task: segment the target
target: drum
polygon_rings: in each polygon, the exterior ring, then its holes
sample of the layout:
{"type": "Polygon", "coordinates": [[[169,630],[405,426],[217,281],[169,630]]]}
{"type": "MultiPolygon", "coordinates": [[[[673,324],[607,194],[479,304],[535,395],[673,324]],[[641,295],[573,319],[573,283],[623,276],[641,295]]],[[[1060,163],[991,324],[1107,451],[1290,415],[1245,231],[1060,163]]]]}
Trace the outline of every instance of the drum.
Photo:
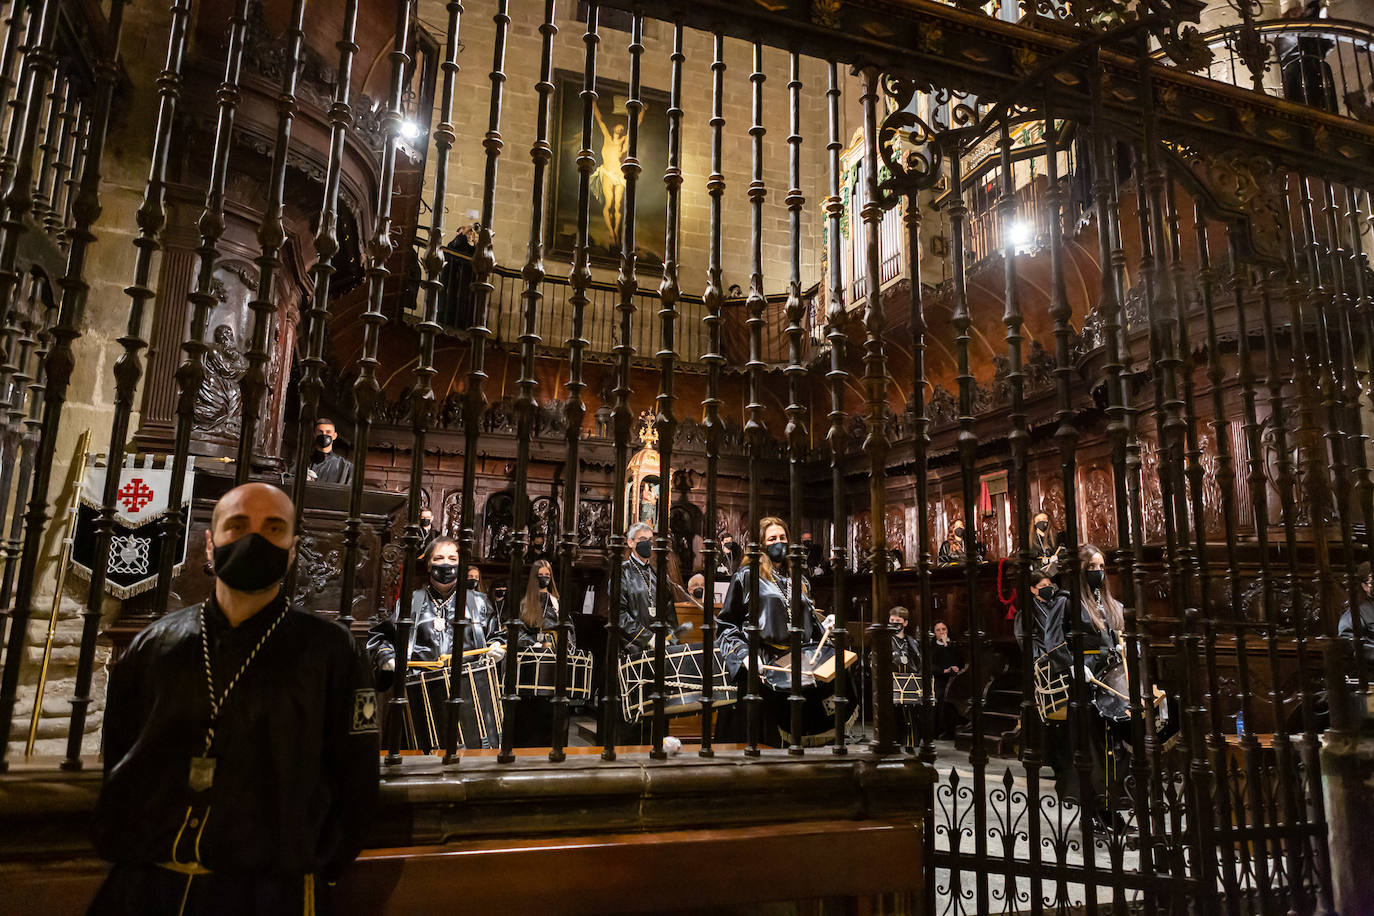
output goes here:
{"type": "MultiPolygon", "coordinates": [[[[835,690],[833,672],[836,666],[834,648],[828,644],[817,649],[815,644],[803,645],[803,667],[800,691],[803,698],[802,711],[802,735],[799,744],[806,747],[823,746],[834,742],[835,690]],[[828,680],[816,674],[828,670],[833,673],[828,680]]],[[[790,699],[792,677],[789,651],[765,647],[760,659],[763,702],[769,715],[778,726],[780,739],[784,745],[793,743],[789,730],[791,720],[790,699]]],[[[848,679],[851,713],[848,725],[858,719],[860,704],[854,677],[848,679]]],[[[851,666],[858,657],[846,651],[845,668],[851,666]]]]}
{"type": "MultiPolygon", "coordinates": [[[[664,663],[664,708],[668,716],[684,715],[702,709],[703,678],[701,646],[679,644],[665,646],[664,663]]],[[[653,714],[654,673],[653,668],[654,653],[652,649],[623,659],[618,667],[622,707],[625,722],[632,723],[653,714]]],[[[718,646],[713,653],[712,673],[712,706],[718,707],[736,703],[736,689],[728,680],[718,646]]]]}
{"type": "Polygon", "coordinates": [[[893,673],[893,702],[897,705],[908,706],[919,705],[923,695],[920,675],[913,673],[893,673]]]}
{"type": "MultiPolygon", "coordinates": [[[[521,651],[518,656],[518,666],[517,693],[522,696],[535,697],[554,697],[556,693],[556,651],[551,647],[539,646],[521,651]]],[[[591,697],[592,667],[592,653],[571,649],[567,652],[567,696],[573,701],[585,701],[591,697]]]]}
{"type": "MultiPolygon", "coordinates": [[[[818,649],[816,644],[807,644],[802,647],[801,687],[805,688],[821,684],[828,685],[833,683],[836,671],[835,648],[828,643],[818,649]]],[[[790,649],[779,650],[769,646],[763,646],[760,655],[760,679],[768,686],[778,691],[787,692],[791,690],[792,674],[790,649]]],[[[845,667],[850,669],[857,660],[857,654],[846,649],[845,656],[845,667]]]]}
{"type": "Polygon", "coordinates": [[[1036,660],[1034,668],[1035,679],[1034,690],[1037,706],[1043,722],[1059,722],[1067,719],[1071,682],[1067,670],[1053,670],[1051,655],[1047,654],[1036,660]]]}
{"type": "MultiPolygon", "coordinates": [[[[429,753],[443,749],[443,726],[447,700],[452,696],[448,661],[446,657],[439,662],[411,666],[406,684],[407,703],[403,726],[403,736],[408,746],[429,753]]],[[[487,657],[465,663],[462,673],[463,704],[458,726],[460,746],[470,749],[499,748],[502,720],[502,709],[499,698],[498,664],[487,657]]]]}
{"type": "Polygon", "coordinates": [[[1125,721],[1130,718],[1129,689],[1127,673],[1123,664],[1118,660],[1096,679],[1100,682],[1094,685],[1092,703],[1104,719],[1117,722],[1125,721]]]}

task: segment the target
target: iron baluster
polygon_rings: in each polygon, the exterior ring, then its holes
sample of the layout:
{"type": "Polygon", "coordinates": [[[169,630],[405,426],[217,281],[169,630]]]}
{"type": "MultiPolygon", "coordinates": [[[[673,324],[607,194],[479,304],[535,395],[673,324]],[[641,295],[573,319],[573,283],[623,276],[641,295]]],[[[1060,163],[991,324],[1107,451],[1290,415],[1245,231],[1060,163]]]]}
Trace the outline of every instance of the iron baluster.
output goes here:
{"type": "Polygon", "coordinates": [[[873,658],[873,699],[877,731],[874,754],[890,754],[900,749],[894,739],[894,717],[892,687],[892,628],[888,622],[888,555],[886,537],[886,461],[889,449],[886,433],[887,389],[887,366],[885,350],[886,317],[883,310],[881,283],[880,225],[882,214],[879,186],[878,124],[876,112],[879,95],[879,72],[869,67],[863,74],[864,175],[869,189],[860,215],[864,224],[865,262],[868,286],[863,317],[865,333],[864,358],[864,388],[868,415],[865,448],[869,458],[871,535],[870,554],[873,623],[869,628],[873,658]]]}
{"type": "Polygon", "coordinates": [[[764,532],[758,529],[762,515],[759,487],[760,464],[766,433],[763,416],[762,393],[763,381],[762,338],[766,301],[763,289],[762,226],[766,188],[763,178],[764,147],[763,104],[763,45],[755,41],[752,47],[752,71],[750,76],[752,104],[751,145],[751,179],[748,189],[750,208],[750,257],[751,269],[747,300],[749,343],[747,416],[745,430],[748,447],[748,544],[746,550],[749,565],[748,584],[748,617],[745,627],[748,643],[748,692],[742,699],[746,715],[746,756],[758,756],[762,727],[761,663],[760,600],[760,562],[764,532]]]}
{"type": "MultiPolygon", "coordinates": [[[[1233,629],[1243,719],[1255,723],[1250,696],[1250,678],[1242,604],[1242,593],[1237,536],[1236,477],[1232,455],[1230,422],[1225,409],[1224,377],[1214,303],[1215,277],[1207,235],[1208,223],[1201,204],[1194,203],[1194,218],[1199,300],[1206,326],[1207,376],[1211,389],[1213,413],[1212,427],[1217,457],[1216,476],[1224,534],[1230,616],[1236,625],[1233,629]]],[[[1205,638],[1207,679],[1209,687],[1209,732],[1206,740],[1210,766],[1216,783],[1213,788],[1217,829],[1226,835],[1221,879],[1228,911],[1234,916],[1239,914],[1239,887],[1236,873],[1235,846],[1229,831],[1233,816],[1226,779],[1227,750],[1222,731],[1221,699],[1218,687],[1215,614],[1208,613],[1205,638]]],[[[1232,275],[1239,297],[1240,279],[1232,275]]],[[[1238,348],[1249,346],[1247,341],[1238,343],[1238,348]]],[[[1195,510],[1197,519],[1205,517],[1195,510]]]]}
{"type": "Polygon", "coordinates": [[[83,101],[76,92],[73,85],[69,83],[69,92],[62,116],[61,131],[54,169],[53,196],[45,227],[61,244],[65,244],[65,232],[70,224],[69,203],[70,193],[76,166],[75,157],[79,155],[80,141],[78,131],[82,116],[83,101]]]}
{"type": "Polygon", "coordinates": [[[675,598],[668,580],[668,554],[672,547],[669,484],[672,478],[672,446],[677,427],[674,415],[674,370],[677,357],[674,333],[680,289],[678,273],[681,167],[683,27],[676,23],[672,43],[666,167],[663,179],[666,193],[664,260],[662,279],[658,290],[660,301],[660,347],[657,354],[660,380],[654,423],[658,443],[661,495],[656,519],[655,544],[656,576],[655,613],[651,629],[653,633],[653,687],[650,695],[653,717],[651,732],[651,757],[663,760],[666,756],[663,746],[667,730],[665,707],[665,651],[670,628],[667,622],[675,598]]]}
{"type": "Polygon", "coordinates": [[[311,442],[323,387],[324,351],[330,293],[335,272],[334,259],[339,250],[338,228],[339,198],[346,138],[353,119],[349,98],[353,66],[358,50],[356,39],[359,0],[346,0],[338,48],[337,82],[328,114],[330,129],[328,159],[324,180],[324,189],[314,241],[316,260],[312,266],[310,307],[305,313],[304,345],[298,389],[300,401],[296,440],[298,444],[292,497],[296,508],[296,529],[300,529],[304,516],[309,468],[312,450],[306,445],[311,442]]]}
{"type": "Polygon", "coordinates": [[[538,594],[527,599],[527,564],[529,509],[528,476],[536,403],[535,353],[541,339],[537,329],[544,277],[545,179],[552,154],[548,134],[553,82],[553,46],[556,33],[554,0],[545,0],[543,19],[538,29],[541,37],[540,76],[535,88],[538,97],[535,139],[530,152],[533,169],[530,186],[532,208],[521,292],[520,374],[515,405],[517,437],[514,484],[514,503],[507,599],[507,643],[513,655],[505,670],[506,701],[499,761],[507,764],[514,761],[513,746],[518,724],[517,685],[522,606],[526,600],[541,602],[538,594]]]}
{"type": "MultiPolygon", "coordinates": [[[[496,266],[494,243],[495,199],[499,160],[504,144],[500,129],[505,80],[505,59],[509,26],[508,0],[499,0],[494,17],[493,59],[489,76],[490,88],[488,126],[483,138],[484,170],[478,237],[473,257],[474,276],[472,282],[473,320],[470,330],[469,369],[463,394],[462,414],[466,456],[477,455],[482,416],[486,402],[484,392],[486,343],[492,333],[488,326],[492,294],[495,288],[491,278],[496,266]]],[[[459,551],[461,573],[465,578],[467,569],[476,559],[475,516],[476,461],[466,459],[463,463],[460,512],[459,551]]],[[[446,727],[444,764],[458,764],[456,724],[461,702],[451,707],[446,727]]],[[[517,646],[507,646],[508,666],[517,664],[517,646]]],[[[507,605],[501,609],[503,614],[510,608],[508,591],[507,605]]]]}
{"type": "MultiPolygon", "coordinates": [[[[39,106],[35,103],[41,99],[46,79],[37,69],[41,57],[40,48],[51,46],[57,11],[55,3],[45,3],[41,6],[27,5],[21,41],[17,48],[18,92],[6,99],[8,110],[4,151],[0,158],[0,185],[7,198],[12,188],[23,192],[24,213],[30,202],[31,182],[12,183],[19,165],[31,166],[33,148],[35,144],[39,106]]],[[[0,301],[9,302],[8,289],[0,301]]]]}
{"type": "MultiPolygon", "coordinates": [[[[848,605],[846,587],[848,564],[847,548],[848,512],[843,467],[846,444],[844,391],[849,378],[845,357],[847,339],[843,326],[847,312],[843,276],[841,272],[841,218],[845,208],[841,193],[840,154],[843,148],[840,135],[840,91],[838,63],[829,61],[827,99],[829,140],[827,144],[829,193],[824,202],[827,221],[828,265],[827,340],[830,347],[830,364],[826,377],[830,390],[830,426],[827,436],[830,459],[832,498],[831,552],[832,594],[835,618],[835,654],[841,658],[848,645],[848,605]]],[[[846,724],[853,701],[850,696],[847,669],[841,664],[836,667],[835,700],[836,755],[846,754],[846,724]]]]}
{"type": "MultiPolygon", "coordinates": [[[[418,324],[419,350],[411,393],[412,443],[407,520],[401,539],[403,546],[400,604],[410,605],[422,534],[419,527],[420,497],[423,490],[426,441],[434,410],[435,338],[441,329],[438,319],[442,286],[440,276],[444,266],[443,243],[451,148],[457,136],[452,122],[455,85],[458,73],[459,38],[463,5],[459,0],[448,0],[445,6],[446,15],[445,55],[441,66],[443,77],[438,113],[439,122],[432,132],[434,173],[428,242],[422,261],[424,276],[420,283],[424,301],[422,321],[418,324]]],[[[459,569],[453,592],[454,616],[448,680],[451,687],[441,715],[442,740],[448,752],[448,738],[456,729],[463,703],[464,678],[462,673],[467,625],[467,569],[459,569]]],[[[388,747],[387,764],[399,763],[399,746],[388,747]]],[[[406,656],[398,651],[396,655],[398,668],[406,656]]]]}
{"type": "MultiPolygon", "coordinates": [[[[102,608],[115,522],[115,511],[133,401],[142,370],[140,353],[147,343],[143,338],[143,312],[155,293],[149,286],[153,257],[160,248],[159,237],[165,222],[165,181],[176,108],[181,94],[181,71],[186,48],[191,0],[178,0],[172,8],[166,60],[157,82],[159,102],[148,180],[138,215],[139,233],[133,242],[136,252],[133,281],[125,290],[131,302],[125,334],[118,340],[124,350],[114,365],[115,383],[114,408],[101,506],[96,518],[93,562],[83,619],[82,642],[63,769],[80,769],[80,751],[90,694],[95,645],[102,608]]],[[[25,181],[25,160],[21,158],[14,183],[25,181]]],[[[27,598],[21,585],[19,598],[27,598]]]]}
{"type": "MultiPolygon", "coordinates": [[[[582,145],[577,158],[578,177],[576,238],[570,276],[571,331],[567,340],[569,355],[568,401],[565,406],[566,428],[566,449],[562,536],[559,546],[559,579],[562,595],[573,595],[573,564],[577,547],[580,486],[580,446],[585,412],[583,371],[584,351],[588,344],[584,337],[584,316],[588,302],[587,289],[592,280],[589,257],[590,183],[596,164],[592,147],[597,89],[598,4],[587,4],[583,87],[579,95],[582,102],[582,145]]],[[[566,694],[568,633],[572,630],[566,600],[560,603],[555,684],[556,688],[554,730],[549,757],[554,762],[564,760],[568,729],[568,699],[566,694]]],[[[619,575],[619,569],[611,569],[611,576],[619,575]]]]}
{"type": "MultiPolygon", "coordinates": [[[[633,319],[638,285],[634,244],[638,179],[641,169],[638,159],[638,124],[643,105],[640,95],[641,58],[644,50],[642,14],[634,14],[632,21],[628,85],[626,154],[621,164],[625,185],[621,234],[621,254],[617,280],[619,328],[615,347],[616,369],[613,415],[614,431],[614,461],[611,535],[608,540],[611,570],[620,571],[626,558],[626,491],[632,416],[629,405],[631,363],[635,352],[633,319]]],[[[615,725],[619,720],[618,655],[622,636],[618,619],[621,591],[620,575],[611,575],[610,583],[603,711],[601,726],[604,760],[615,760],[615,725]]]]}
{"type": "MultiPolygon", "coordinates": [[[[386,109],[381,117],[383,144],[372,230],[366,243],[366,262],[367,308],[361,318],[363,333],[362,354],[358,361],[358,375],[353,385],[355,405],[354,455],[361,464],[367,459],[372,425],[381,391],[377,377],[379,337],[385,318],[382,307],[386,281],[390,273],[386,265],[394,250],[392,238],[392,200],[394,191],[397,147],[400,135],[406,71],[409,59],[410,0],[395,0],[395,38],[388,56],[390,65],[390,78],[386,109]]],[[[351,628],[362,530],[362,507],[365,474],[359,468],[352,478],[347,519],[344,524],[339,623],[351,628]]],[[[397,623],[397,646],[409,646],[411,627],[410,603],[401,601],[397,623]]],[[[400,729],[406,702],[404,689],[392,696],[388,729],[400,729]]],[[[397,652],[397,665],[407,658],[408,652],[397,652]]],[[[395,740],[383,743],[389,748],[395,740]]]]}
{"type": "MultiPolygon", "coordinates": [[[[803,307],[801,287],[801,212],[805,202],[801,187],[801,92],[803,87],[798,53],[789,54],[789,78],[788,189],[785,200],[788,213],[789,243],[788,250],[789,272],[788,296],[785,308],[787,321],[788,363],[784,371],[788,382],[787,422],[785,432],[788,456],[789,484],[789,573],[793,579],[788,610],[791,684],[788,700],[790,740],[788,750],[789,755],[803,755],[803,639],[805,634],[802,599],[806,581],[806,548],[799,542],[802,523],[802,475],[800,464],[807,451],[808,431],[801,389],[807,369],[802,365],[803,307]]],[[[836,668],[843,667],[843,655],[838,655],[836,668]]]]}
{"type": "MultiPolygon", "coordinates": [[[[204,208],[198,222],[200,234],[195,288],[187,295],[192,307],[189,330],[181,348],[185,356],[176,373],[179,390],[176,426],[165,516],[158,522],[162,539],[153,607],[165,609],[170,597],[177,542],[181,541],[183,504],[182,498],[195,419],[195,402],[204,380],[205,332],[209,314],[216,304],[214,271],[220,256],[218,245],[225,227],[225,191],[236,110],[239,98],[238,87],[247,27],[249,0],[239,0],[228,22],[228,40],[223,78],[217,93],[217,124],[204,208]]],[[[297,531],[304,500],[303,493],[297,493],[297,531]]]]}
{"type": "MultiPolygon", "coordinates": [[[[952,324],[956,334],[959,429],[957,443],[965,526],[963,567],[968,608],[967,631],[969,650],[968,674],[973,684],[981,684],[982,668],[979,650],[984,637],[977,593],[976,533],[969,533],[977,503],[976,437],[972,430],[973,422],[972,389],[974,382],[970,360],[972,317],[966,287],[965,236],[966,207],[963,195],[962,152],[956,141],[950,148],[950,197],[946,207],[950,221],[953,301],[952,324]]],[[[969,761],[973,768],[974,817],[975,853],[980,862],[986,856],[986,803],[985,773],[987,754],[983,741],[983,713],[981,700],[975,693],[971,709],[972,739],[969,761]]],[[[978,912],[986,912],[988,908],[987,873],[979,869],[976,873],[978,912]]]]}
{"type": "Polygon", "coordinates": [[[715,680],[718,675],[724,680],[724,672],[715,671],[715,576],[720,545],[717,539],[719,509],[716,495],[721,438],[720,399],[720,376],[724,361],[721,336],[723,290],[722,285],[722,200],[726,185],[723,169],[724,117],[724,81],[723,36],[717,32],[713,37],[712,92],[710,127],[710,171],[706,185],[709,202],[707,286],[703,294],[707,345],[701,361],[706,364],[706,394],[702,401],[706,467],[705,534],[703,545],[704,584],[702,656],[703,688],[700,756],[712,757],[713,705],[715,680]]]}
{"type": "MultiPolygon", "coordinates": [[[[71,343],[79,336],[88,285],[84,272],[89,246],[96,240],[91,227],[100,215],[100,169],[113,96],[118,76],[117,61],[125,8],[124,0],[114,0],[111,6],[103,48],[108,54],[97,62],[95,105],[89,124],[87,152],[82,164],[79,190],[70,198],[73,218],[65,271],[58,283],[61,289],[57,321],[52,330],[53,343],[45,357],[44,421],[37,446],[34,477],[25,514],[23,543],[0,690],[0,771],[4,770],[21,663],[48,517],[48,496],[61,416],[75,362],[71,343]]],[[[90,641],[83,638],[77,672],[94,667],[94,632],[90,641]]],[[[83,630],[98,627],[98,615],[83,622],[83,630]]]]}
{"type": "MultiPolygon", "coordinates": [[[[277,309],[277,278],[282,265],[281,254],[287,240],[283,218],[286,174],[293,122],[296,114],[296,94],[303,58],[304,37],[303,26],[305,0],[293,0],[287,42],[286,58],[277,105],[278,115],[265,213],[259,226],[258,239],[261,250],[255,262],[258,269],[256,296],[248,303],[253,315],[251,343],[246,353],[247,369],[240,382],[242,407],[241,431],[236,458],[235,484],[245,484],[251,476],[253,453],[262,406],[261,402],[268,386],[266,375],[269,340],[277,309]]],[[[360,459],[365,461],[366,451],[360,451],[360,459]]],[[[398,31],[398,43],[403,38],[398,31]]]]}
{"type": "Polygon", "coordinates": [[[55,73],[46,97],[47,107],[43,139],[39,147],[39,159],[36,188],[33,196],[32,211],[35,225],[41,225],[50,235],[56,227],[56,210],[53,205],[57,183],[56,162],[62,134],[62,115],[69,101],[70,85],[63,73],[63,69],[60,64],[55,73]]]}
{"type": "MultiPolygon", "coordinates": [[[[1346,185],[1346,212],[1350,243],[1347,256],[1350,263],[1349,271],[1354,280],[1354,294],[1342,311],[1342,343],[1346,356],[1346,385],[1347,425],[1360,433],[1349,446],[1357,469],[1356,491],[1366,532],[1374,531],[1374,488],[1367,461],[1368,436],[1364,431],[1355,338],[1355,325],[1364,334],[1367,346],[1374,345],[1374,338],[1369,337],[1370,320],[1374,313],[1374,307],[1365,273],[1367,265],[1360,228],[1361,209],[1357,190],[1352,186],[1346,185]]],[[[1369,672],[1362,652],[1356,651],[1354,657],[1354,669],[1361,696],[1368,690],[1369,672]]],[[[1352,629],[1356,646],[1361,646],[1365,627],[1360,615],[1352,612],[1352,629]]],[[[1374,540],[1366,540],[1369,561],[1374,562],[1374,540]]],[[[1366,373],[1366,391],[1371,390],[1366,373]]]]}

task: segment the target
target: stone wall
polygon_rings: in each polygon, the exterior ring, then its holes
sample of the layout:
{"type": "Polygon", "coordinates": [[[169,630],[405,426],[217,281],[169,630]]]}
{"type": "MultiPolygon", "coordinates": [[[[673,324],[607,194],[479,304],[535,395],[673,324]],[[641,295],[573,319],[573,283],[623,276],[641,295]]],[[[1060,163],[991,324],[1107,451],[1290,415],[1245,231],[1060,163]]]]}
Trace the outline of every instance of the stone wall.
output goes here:
{"type": "MultiPolygon", "coordinates": [[[[511,4],[501,136],[504,143],[498,172],[495,247],[499,264],[519,267],[525,262],[532,205],[530,194],[533,166],[530,155],[537,119],[542,5],[537,3],[511,4]]],[[[700,295],[706,287],[710,198],[705,187],[710,173],[713,35],[689,29],[685,34],[682,94],[682,187],[680,281],[684,293],[700,295]]],[[[472,223],[480,211],[485,157],[482,144],[489,118],[491,54],[495,37],[494,0],[466,3],[460,36],[463,44],[453,118],[457,134],[447,194],[447,238],[457,226],[472,223]]],[[[751,176],[752,46],[732,39],[725,41],[725,121],[722,250],[724,287],[736,284],[748,291],[750,264],[750,211],[747,190],[751,176]]],[[[789,234],[785,199],[788,187],[788,54],[771,46],[764,51],[764,181],[768,190],[763,219],[764,291],[771,294],[786,291],[789,265],[789,234]]],[[[821,277],[823,201],[828,182],[825,145],[828,131],[826,102],[827,64],[814,59],[802,58],[802,191],[806,198],[802,224],[802,288],[817,282],[821,277]]],[[[645,89],[669,91],[673,27],[652,19],[645,24],[642,84],[645,89]]],[[[559,3],[554,54],[555,70],[583,72],[585,24],[574,19],[577,3],[559,3]]],[[[629,82],[628,32],[601,26],[597,74],[601,81],[629,82]]],[[[846,144],[858,122],[855,83],[848,79],[840,135],[846,144]]],[[[421,2],[421,20],[441,37],[446,15],[441,0],[421,2]]],[[[569,137],[558,137],[555,111],[550,139],[572,157],[580,146],[580,128],[569,137]]],[[[662,182],[662,168],[645,161],[640,187],[662,182]]],[[[552,274],[568,275],[569,259],[549,255],[545,268],[552,274]]],[[[641,286],[655,288],[661,278],[661,269],[640,267],[641,286]]],[[[595,279],[614,281],[616,270],[610,266],[594,269],[595,279]]],[[[592,145],[600,160],[600,132],[592,145]]],[[[552,181],[545,199],[552,202],[552,181]]]]}
{"type": "MultiPolygon", "coordinates": [[[[94,229],[97,239],[89,251],[85,275],[90,287],[81,322],[82,336],[74,342],[76,363],[60,425],[49,495],[49,512],[60,520],[72,502],[66,488],[80,434],[89,430],[92,454],[104,454],[108,447],[113,409],[113,367],[122,350],[116,340],[128,330],[129,296],[123,291],[133,278],[138,211],[146,183],[156,116],[154,83],[165,59],[168,16],[166,4],[136,3],[127,7],[121,53],[130,85],[117,97],[107,144],[101,192],[102,213],[94,229]]],[[[84,581],[69,576],[61,599],[34,754],[44,756],[64,753],[87,589],[84,581]]],[[[60,524],[53,522],[45,540],[28,633],[29,642],[11,734],[9,760],[21,760],[29,731],[46,636],[52,611],[57,561],[62,549],[60,524]]],[[[82,750],[86,755],[98,752],[109,651],[105,645],[97,647],[94,682],[82,750]]],[[[107,600],[104,609],[106,621],[116,612],[119,603],[107,600]]],[[[147,333],[153,315],[145,314],[143,333],[147,333]]],[[[159,276],[155,259],[152,276],[159,276]]],[[[135,414],[130,428],[139,425],[135,414]]]]}

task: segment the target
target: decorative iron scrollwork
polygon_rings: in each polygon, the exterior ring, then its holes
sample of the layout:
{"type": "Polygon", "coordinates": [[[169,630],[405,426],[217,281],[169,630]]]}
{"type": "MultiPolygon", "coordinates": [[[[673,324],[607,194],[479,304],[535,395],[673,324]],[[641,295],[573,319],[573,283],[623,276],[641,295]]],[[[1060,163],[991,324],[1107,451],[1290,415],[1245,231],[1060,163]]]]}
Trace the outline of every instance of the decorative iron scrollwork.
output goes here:
{"type": "Polygon", "coordinates": [[[917,92],[925,87],[910,79],[886,73],[881,81],[888,112],[879,127],[878,150],[888,176],[878,183],[878,201],[885,209],[895,205],[901,196],[934,186],[941,174],[941,153],[935,141],[936,130],[912,110],[917,92]]]}

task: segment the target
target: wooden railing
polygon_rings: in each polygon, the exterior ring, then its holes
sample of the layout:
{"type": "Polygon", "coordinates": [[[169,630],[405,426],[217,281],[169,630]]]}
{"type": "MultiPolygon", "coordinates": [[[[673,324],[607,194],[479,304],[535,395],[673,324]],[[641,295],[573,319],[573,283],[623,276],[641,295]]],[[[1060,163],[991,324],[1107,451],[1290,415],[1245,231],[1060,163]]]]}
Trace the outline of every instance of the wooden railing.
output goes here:
{"type": "MultiPolygon", "coordinates": [[[[470,254],[448,250],[439,320],[445,330],[462,333],[473,326],[471,286],[473,271],[470,254]]],[[[520,333],[523,280],[519,269],[498,265],[494,272],[488,324],[497,344],[515,344],[520,333]]],[[[620,292],[614,283],[594,280],[589,285],[584,329],[590,354],[611,354],[618,340],[620,292]]],[[[572,286],[568,277],[550,274],[541,283],[542,302],[535,327],[543,346],[559,349],[566,347],[570,324],[572,286]]],[[[676,337],[678,361],[697,364],[708,351],[707,307],[699,295],[679,295],[676,337]]],[[[630,332],[636,358],[651,358],[658,352],[660,329],[658,317],[660,302],[656,282],[648,280],[634,296],[635,315],[630,332]]],[[[727,368],[743,368],[748,359],[747,310],[743,296],[731,296],[722,302],[722,349],[727,368]]],[[[787,362],[786,293],[768,294],[761,355],[766,363],[787,362]]],[[[814,286],[802,293],[807,306],[803,323],[807,341],[813,340],[811,303],[817,291],[814,286]]],[[[900,250],[887,259],[900,263],[900,250]]]]}

